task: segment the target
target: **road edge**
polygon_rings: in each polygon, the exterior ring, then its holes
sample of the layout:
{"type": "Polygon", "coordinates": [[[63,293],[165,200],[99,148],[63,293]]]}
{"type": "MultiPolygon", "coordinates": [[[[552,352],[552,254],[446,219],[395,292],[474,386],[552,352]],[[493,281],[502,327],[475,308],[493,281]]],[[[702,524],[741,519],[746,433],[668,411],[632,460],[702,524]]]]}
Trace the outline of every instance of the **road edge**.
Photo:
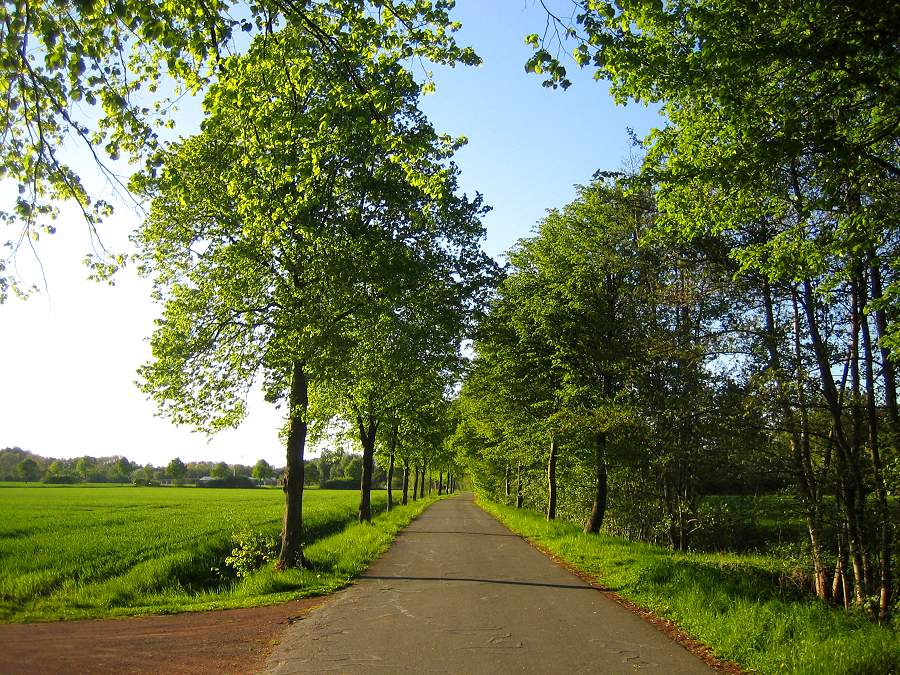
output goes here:
{"type": "Polygon", "coordinates": [[[629,600],[600,583],[594,575],[579,569],[568,561],[555,554],[531,539],[514,532],[498,517],[482,506],[476,495],[472,502],[480,509],[495,520],[512,534],[520,538],[559,566],[564,568],[612,601],[638,616],[688,651],[700,658],[708,665],[718,671],[730,675],[748,675],[749,671],[745,671],[736,663],[719,658],[713,653],[712,648],[687,634],[670,620],[657,616],[652,612],[629,600]]]}

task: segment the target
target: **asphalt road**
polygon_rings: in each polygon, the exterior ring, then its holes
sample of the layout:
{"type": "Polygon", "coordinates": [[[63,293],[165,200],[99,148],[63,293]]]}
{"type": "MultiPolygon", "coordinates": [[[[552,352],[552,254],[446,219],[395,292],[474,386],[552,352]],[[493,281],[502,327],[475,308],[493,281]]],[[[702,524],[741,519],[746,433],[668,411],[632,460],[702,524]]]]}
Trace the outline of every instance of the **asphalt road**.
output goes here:
{"type": "Polygon", "coordinates": [[[680,674],[713,672],[701,659],[547,558],[473,504],[471,494],[436,503],[401,533],[392,547],[356,584],[287,629],[267,664],[267,671],[281,675],[310,672],[375,673],[653,673],[680,674]]]}

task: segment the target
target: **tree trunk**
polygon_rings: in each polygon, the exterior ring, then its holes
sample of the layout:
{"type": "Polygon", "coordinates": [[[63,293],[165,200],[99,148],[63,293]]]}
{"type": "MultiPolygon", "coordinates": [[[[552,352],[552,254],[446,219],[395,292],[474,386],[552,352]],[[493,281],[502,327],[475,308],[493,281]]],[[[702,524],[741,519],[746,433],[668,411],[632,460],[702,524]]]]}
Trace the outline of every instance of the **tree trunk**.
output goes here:
{"type": "Polygon", "coordinates": [[[360,439],[363,449],[362,471],[360,487],[360,504],[358,514],[358,522],[366,522],[371,520],[371,490],[374,461],[375,442],[378,425],[378,421],[369,415],[367,419],[357,415],[357,421],[360,439]]]}
{"type": "Polygon", "coordinates": [[[510,468],[508,463],[505,469],[505,493],[507,504],[511,495],[511,483],[510,468]]]}
{"type": "Polygon", "coordinates": [[[419,494],[420,498],[424,498],[426,495],[426,483],[427,469],[427,465],[423,463],[421,474],[421,484],[419,494]]]}
{"type": "Polygon", "coordinates": [[[793,316],[793,338],[794,356],[796,367],[796,382],[797,404],[800,420],[800,437],[799,470],[803,480],[802,488],[807,491],[809,503],[806,512],[807,527],[811,545],[811,553],[813,558],[815,591],[818,598],[827,600],[833,597],[827,578],[828,574],[823,546],[821,511],[821,492],[811,456],[810,429],[809,417],[805,386],[806,377],[802,359],[801,336],[801,326],[797,288],[792,284],[791,293],[793,316]]]}
{"type": "Polygon", "coordinates": [[[596,473],[595,496],[590,516],[584,528],[584,533],[598,533],[603,523],[607,502],[607,473],[605,453],[606,447],[606,434],[598,432],[595,438],[595,451],[596,473]]]}
{"type": "Polygon", "coordinates": [[[438,491],[438,496],[441,496],[443,494],[444,484],[444,476],[443,471],[439,472],[438,491]]]}
{"type": "Polygon", "coordinates": [[[290,407],[287,446],[286,466],[283,487],[285,495],[285,508],[281,540],[281,549],[277,565],[279,569],[302,567],[304,563],[302,548],[302,509],[304,478],[304,455],[307,430],[308,384],[302,361],[293,361],[289,403],[290,407]]]}
{"type": "Polygon", "coordinates": [[[790,400],[786,393],[785,376],[782,369],[778,345],[772,294],[768,281],[764,279],[763,286],[766,332],[766,343],[769,354],[769,365],[775,381],[777,399],[782,411],[785,425],[789,432],[789,442],[798,484],[798,491],[808,530],[814,567],[815,590],[818,597],[826,600],[830,595],[823,555],[819,503],[816,479],[809,456],[809,426],[806,412],[803,377],[799,311],[796,291],[792,286],[793,328],[793,347],[796,371],[797,406],[800,417],[799,428],[790,400]]]}
{"type": "Polygon", "coordinates": [[[523,494],[523,484],[522,475],[521,464],[517,464],[517,484],[516,507],[518,509],[522,509],[524,501],[523,494]]]}
{"type": "MultiPolygon", "coordinates": [[[[891,435],[895,453],[900,455],[900,413],[898,411],[896,377],[894,364],[890,357],[889,351],[881,344],[887,331],[887,322],[885,309],[879,307],[874,313],[882,365],[882,376],[884,383],[886,405],[890,424],[891,435]]],[[[877,301],[882,298],[882,289],[881,274],[874,251],[870,256],[871,300],[877,301]]]]}
{"type": "MultiPolygon", "coordinates": [[[[827,352],[819,330],[816,312],[816,303],[811,283],[808,279],[803,282],[804,307],[809,329],[809,334],[818,367],[823,393],[832,419],[834,443],[837,453],[839,482],[848,530],[848,547],[854,574],[854,595],[857,603],[861,604],[865,595],[865,567],[862,551],[863,550],[858,501],[862,496],[858,490],[860,483],[858,469],[858,456],[854,454],[844,430],[842,408],[837,392],[827,352]]],[[[854,332],[859,327],[854,325],[854,332]]]]}
{"type": "Polygon", "coordinates": [[[868,421],[868,442],[874,477],[879,524],[879,578],[880,586],[878,619],[882,623],[889,621],[891,612],[892,578],[891,558],[892,552],[892,537],[891,518],[883,475],[883,469],[879,445],[872,343],[868,320],[865,312],[867,303],[864,279],[860,282],[860,311],[864,364],[866,379],[866,405],[868,421]]]}
{"type": "Polygon", "coordinates": [[[846,538],[845,530],[838,533],[838,553],[832,587],[832,597],[837,601],[841,601],[845,608],[849,608],[851,601],[850,592],[847,582],[846,570],[848,565],[848,561],[844,542],[846,538]]]}
{"type": "Polygon", "coordinates": [[[403,478],[402,487],[402,505],[408,505],[409,487],[409,482],[410,472],[409,465],[408,461],[404,460],[403,478]]]}
{"type": "Polygon", "coordinates": [[[558,450],[558,444],[556,434],[552,432],[551,437],[547,472],[548,482],[548,493],[547,520],[554,520],[556,517],[557,495],[556,470],[556,465],[558,450]]]}
{"type": "Polygon", "coordinates": [[[398,426],[396,422],[392,426],[390,439],[389,456],[389,465],[387,473],[387,510],[390,511],[394,508],[392,487],[395,465],[395,454],[398,431],[398,426]]]}
{"type": "Polygon", "coordinates": [[[413,491],[412,500],[416,501],[418,497],[419,479],[419,467],[416,465],[414,468],[413,491]]]}

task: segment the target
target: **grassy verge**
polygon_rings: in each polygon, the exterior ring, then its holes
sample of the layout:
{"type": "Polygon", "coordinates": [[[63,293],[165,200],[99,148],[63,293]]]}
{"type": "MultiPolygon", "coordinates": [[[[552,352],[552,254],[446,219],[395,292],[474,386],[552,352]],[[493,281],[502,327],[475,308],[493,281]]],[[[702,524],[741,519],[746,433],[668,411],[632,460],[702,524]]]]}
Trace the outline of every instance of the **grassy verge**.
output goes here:
{"type": "Polygon", "coordinates": [[[398,533],[420,514],[427,506],[445,497],[432,496],[421,499],[404,506],[395,506],[393,510],[374,517],[370,523],[351,523],[340,533],[318,540],[304,549],[308,565],[307,569],[278,572],[267,565],[234,587],[235,597],[254,598],[254,605],[275,603],[297,598],[330,593],[346,586],[357,576],[366,570],[369,564],[387,550],[398,533]]]}
{"type": "Polygon", "coordinates": [[[0,621],[17,622],[192,611],[260,605],[330,592],[344,585],[388,546],[397,532],[432,502],[426,499],[384,514],[385,493],[373,493],[373,511],[378,514],[370,525],[354,523],[359,494],[354,491],[309,491],[304,499],[305,550],[312,569],[277,573],[269,565],[241,579],[224,563],[233,546],[232,533],[253,532],[273,539],[279,531],[283,497],[279,491],[190,488],[174,490],[126,487],[101,489],[69,486],[61,488],[6,488],[0,491],[0,621]]]}
{"type": "Polygon", "coordinates": [[[518,534],[560,558],[636,604],[673,622],[688,635],[710,646],[716,655],[754,672],[835,674],[900,673],[900,634],[897,629],[875,626],[862,614],[832,608],[780,582],[780,561],[771,558],[732,554],[679,554],[660,547],[599,535],[585,535],[572,523],[548,522],[539,514],[479,500],[479,504],[518,534]]]}

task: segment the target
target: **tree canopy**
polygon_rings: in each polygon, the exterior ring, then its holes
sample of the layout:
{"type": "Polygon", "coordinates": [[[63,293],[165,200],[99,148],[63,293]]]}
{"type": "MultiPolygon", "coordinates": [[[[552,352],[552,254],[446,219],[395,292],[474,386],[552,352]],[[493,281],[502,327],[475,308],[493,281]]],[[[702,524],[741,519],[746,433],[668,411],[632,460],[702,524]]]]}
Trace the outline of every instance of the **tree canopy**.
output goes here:
{"type": "MultiPolygon", "coordinates": [[[[415,56],[436,63],[478,63],[474,51],[457,45],[453,35],[459,27],[448,15],[454,3],[446,0],[303,0],[299,2],[148,2],[129,0],[90,2],[66,0],[62,2],[5,2],[0,9],[3,39],[0,43],[0,88],[4,101],[0,147],[0,178],[19,186],[15,203],[0,213],[1,232],[10,253],[0,260],[0,301],[9,291],[26,292],[29,284],[16,276],[8,264],[22,247],[32,245],[41,233],[52,233],[60,202],[71,200],[78,204],[91,231],[111,212],[112,204],[93,195],[71,161],[66,145],[70,138],[86,148],[111,183],[123,188],[112,163],[121,158],[138,161],[151,157],[165,144],[162,129],[173,126],[172,112],[180,95],[200,93],[228,73],[230,59],[244,51],[251,35],[270,36],[286,26],[339,67],[353,54],[369,58],[377,52],[395,62],[415,56]]],[[[124,261],[120,256],[94,256],[91,261],[97,274],[108,274],[124,261]]],[[[350,67],[339,74],[362,95],[365,84],[350,67]]]]}
{"type": "MultiPolygon", "coordinates": [[[[436,133],[416,106],[420,89],[395,53],[362,42],[353,53],[330,51],[290,24],[275,33],[258,37],[246,55],[224,60],[226,74],[209,90],[202,132],[160,153],[158,165],[135,179],[136,188],[153,199],[149,218],[136,236],[142,260],[165,310],[151,341],[155,359],[141,370],[143,389],[157,400],[161,412],[177,422],[212,431],[236,424],[244,417],[244,399],[253,382],[262,380],[271,401],[287,399],[289,424],[286,492],[298,520],[283,530],[295,543],[283,546],[282,565],[299,562],[299,506],[302,493],[302,459],[309,414],[310,387],[324,391],[330,382],[364,384],[374,381],[367,371],[384,369],[397,332],[378,332],[392,321],[402,327],[413,326],[420,312],[429,338],[454,339],[439,327],[458,325],[490,275],[490,264],[480,249],[482,201],[457,195],[456,168],[449,160],[459,142],[436,133]]],[[[355,405],[369,404],[373,389],[361,392],[355,405]]]]}

